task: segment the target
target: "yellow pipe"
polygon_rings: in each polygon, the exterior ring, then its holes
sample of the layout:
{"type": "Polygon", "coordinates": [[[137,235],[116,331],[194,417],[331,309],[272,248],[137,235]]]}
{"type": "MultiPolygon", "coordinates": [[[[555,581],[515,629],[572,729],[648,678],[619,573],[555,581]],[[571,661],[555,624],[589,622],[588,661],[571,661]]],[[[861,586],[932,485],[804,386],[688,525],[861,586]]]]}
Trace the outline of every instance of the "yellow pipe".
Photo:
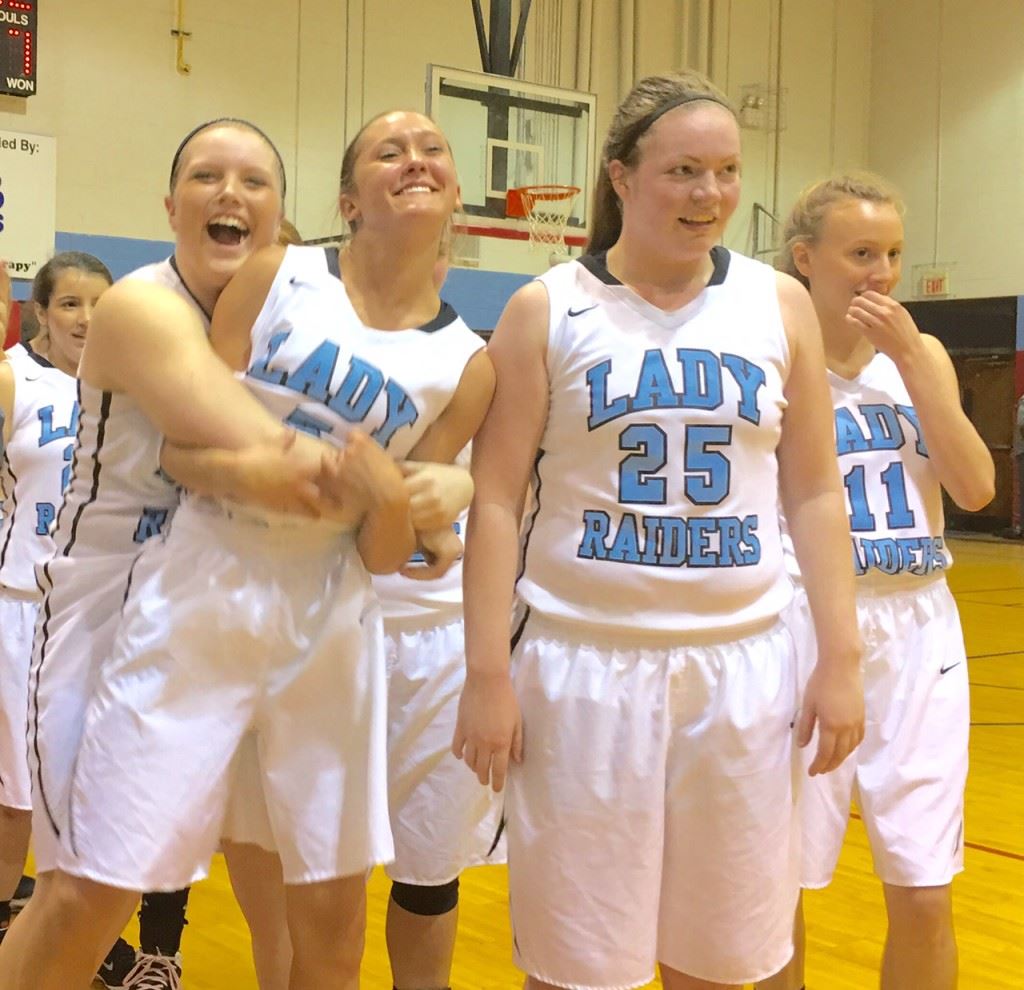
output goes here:
{"type": "Polygon", "coordinates": [[[188,75],[191,71],[191,65],[185,60],[184,47],[186,39],[192,34],[184,29],[184,8],[185,0],[177,0],[176,9],[177,24],[171,33],[176,37],[176,70],[183,75],[188,75]]]}

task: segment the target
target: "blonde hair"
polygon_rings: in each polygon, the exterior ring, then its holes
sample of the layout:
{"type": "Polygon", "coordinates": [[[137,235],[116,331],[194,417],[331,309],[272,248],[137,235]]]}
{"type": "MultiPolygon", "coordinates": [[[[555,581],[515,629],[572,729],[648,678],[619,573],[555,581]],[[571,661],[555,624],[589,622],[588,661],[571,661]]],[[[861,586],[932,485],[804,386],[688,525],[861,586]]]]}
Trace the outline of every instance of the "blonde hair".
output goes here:
{"type": "Polygon", "coordinates": [[[829,211],[835,204],[852,199],[893,206],[902,217],[904,210],[904,204],[898,192],[883,178],[868,172],[842,173],[807,187],[799,196],[785,221],[783,228],[783,245],[776,259],[775,267],[799,280],[805,287],[809,287],[808,281],[797,269],[793,255],[793,247],[800,242],[814,244],[821,235],[823,225],[829,211]]]}
{"type": "Polygon", "coordinates": [[[591,232],[586,252],[592,254],[607,250],[615,244],[621,232],[622,222],[620,203],[608,173],[608,164],[617,160],[628,166],[635,165],[639,158],[638,144],[650,127],[664,114],[681,105],[705,101],[719,104],[735,117],[737,113],[728,99],[707,77],[693,70],[682,71],[645,77],[638,81],[620,104],[610,125],[604,145],[593,197],[591,232]]]}

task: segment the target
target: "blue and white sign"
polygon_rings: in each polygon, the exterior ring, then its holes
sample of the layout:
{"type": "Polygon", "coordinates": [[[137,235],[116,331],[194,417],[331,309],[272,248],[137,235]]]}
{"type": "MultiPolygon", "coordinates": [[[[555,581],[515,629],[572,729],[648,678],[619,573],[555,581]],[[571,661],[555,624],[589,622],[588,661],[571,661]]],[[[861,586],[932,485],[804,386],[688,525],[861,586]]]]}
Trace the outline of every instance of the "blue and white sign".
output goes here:
{"type": "Polygon", "coordinates": [[[32,279],[39,267],[54,253],[56,221],[56,139],[48,136],[0,130],[0,259],[5,260],[11,277],[17,279],[32,279]]]}

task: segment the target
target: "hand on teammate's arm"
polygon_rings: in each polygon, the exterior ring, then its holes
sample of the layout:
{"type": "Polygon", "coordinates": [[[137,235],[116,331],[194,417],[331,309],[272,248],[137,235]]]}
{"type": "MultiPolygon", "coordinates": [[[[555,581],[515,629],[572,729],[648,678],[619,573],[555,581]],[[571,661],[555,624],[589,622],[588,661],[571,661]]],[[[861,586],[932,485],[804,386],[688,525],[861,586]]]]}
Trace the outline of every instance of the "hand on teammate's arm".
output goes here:
{"type": "Polygon", "coordinates": [[[978,511],[994,498],[994,464],[989,450],[962,409],[955,369],[941,342],[934,337],[920,332],[909,312],[896,299],[869,290],[854,298],[847,314],[847,321],[859,330],[876,348],[894,361],[911,397],[931,463],[940,483],[959,507],[969,511],[978,511]]]}
{"type": "Polygon", "coordinates": [[[790,343],[791,367],[785,390],[787,402],[778,454],[780,497],[807,593],[818,644],[818,663],[808,682],[798,720],[797,743],[802,746],[809,744],[815,723],[818,728],[818,749],[810,768],[811,775],[836,769],[863,738],[864,705],[860,663],[861,647],[855,607],[855,591],[848,519],[835,451],[833,415],[820,332],[809,296],[795,280],[779,275],[779,298],[790,343]]]}
{"type": "Polygon", "coordinates": [[[227,450],[216,448],[189,448],[165,442],[161,452],[161,467],[177,483],[198,494],[230,499],[241,503],[311,518],[329,517],[341,522],[358,522],[349,508],[343,505],[336,476],[342,452],[328,445],[282,427],[278,436],[239,450],[227,450]]]}
{"type": "Polygon", "coordinates": [[[473,483],[471,475],[466,469],[450,464],[427,463],[404,461],[399,465],[404,477],[415,529],[422,533],[449,528],[469,505],[473,494],[473,483]]]}
{"type": "Polygon", "coordinates": [[[403,576],[416,580],[425,581],[436,579],[444,575],[463,554],[464,549],[463,542],[450,525],[430,531],[422,531],[417,528],[418,543],[428,561],[424,564],[414,564],[405,566],[401,572],[403,576]]]}
{"type": "Polygon", "coordinates": [[[364,564],[371,573],[392,573],[400,570],[415,550],[416,539],[409,508],[409,499],[402,474],[396,463],[379,444],[360,430],[353,430],[348,436],[343,457],[338,467],[338,475],[347,504],[354,508],[359,505],[364,511],[357,538],[358,548],[364,564]]]}

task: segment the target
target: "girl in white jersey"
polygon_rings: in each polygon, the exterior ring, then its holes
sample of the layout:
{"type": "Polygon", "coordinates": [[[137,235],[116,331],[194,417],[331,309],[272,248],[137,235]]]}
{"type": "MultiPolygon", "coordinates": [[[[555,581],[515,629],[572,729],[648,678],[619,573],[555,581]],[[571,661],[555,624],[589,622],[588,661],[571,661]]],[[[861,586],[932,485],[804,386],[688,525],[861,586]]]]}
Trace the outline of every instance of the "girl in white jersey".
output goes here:
{"type": "Polygon", "coordinates": [[[69,475],[78,414],[76,371],[95,302],[113,281],[108,269],[96,257],[78,252],[64,252],[42,265],[33,282],[32,302],[48,335],[45,357],[26,350],[17,360],[0,363],[0,498],[5,522],[0,533],[0,939],[10,921],[10,901],[19,882],[28,848],[31,826],[31,793],[25,719],[28,703],[28,671],[35,620],[42,595],[35,581],[34,566],[48,558],[54,549],[51,532],[69,475]]]}
{"type": "MultiPolygon", "coordinates": [[[[444,252],[452,202],[446,193],[447,214],[433,202],[452,182],[448,143],[429,119],[414,113],[391,112],[372,119],[348,145],[341,168],[341,209],[352,230],[336,271],[353,306],[341,304],[343,318],[360,341],[362,356],[370,355],[420,402],[426,391],[452,397],[441,418],[408,456],[405,465],[416,522],[420,527],[442,526],[451,538],[451,516],[458,504],[436,486],[436,465],[425,471],[421,458],[451,460],[477,426],[490,397],[490,367],[479,340],[437,295],[445,265],[438,257],[438,239],[444,252]],[[370,328],[406,325],[407,299],[419,296],[432,318],[415,331],[370,328]],[[413,224],[425,223],[419,237],[409,237],[413,224]],[[382,253],[395,260],[386,269],[378,264],[382,253]]],[[[496,831],[494,802],[478,784],[452,777],[448,751],[461,672],[460,571],[456,566],[441,578],[442,566],[418,563],[403,572],[374,580],[384,611],[388,675],[388,748],[389,810],[395,845],[395,863],[387,867],[395,881],[388,909],[387,934],[395,986],[407,990],[447,986],[454,944],[459,871],[485,857],[496,831]]],[[[307,249],[269,260],[268,272],[250,291],[254,308],[271,287],[264,310],[300,325],[311,318],[306,291],[279,288],[299,263],[324,270],[324,254],[307,249]]],[[[259,930],[253,929],[254,953],[267,959],[266,946],[275,946],[277,982],[260,980],[268,988],[282,985],[281,970],[287,972],[288,946],[280,944],[271,915],[283,916],[281,889],[275,898],[264,890],[259,930]]],[[[271,850],[275,841],[256,814],[248,822],[249,839],[271,850]]],[[[244,816],[235,816],[232,830],[236,838],[246,834],[244,816]]],[[[408,440],[398,435],[388,450],[407,451],[408,440]]]]}
{"type": "MultiPolygon", "coordinates": [[[[365,249],[352,257],[364,277],[346,287],[329,272],[322,250],[297,248],[262,251],[233,281],[219,301],[210,339],[231,365],[245,369],[249,387],[286,422],[308,433],[349,441],[340,469],[369,505],[358,534],[321,525],[294,526],[276,515],[246,513],[225,500],[186,499],[166,540],[139,556],[113,656],[94,699],[75,771],[70,840],[60,854],[70,899],[81,905],[72,922],[85,941],[116,921],[138,887],[170,887],[202,871],[215,843],[228,794],[230,765],[245,733],[253,727],[259,736],[261,780],[288,889],[289,928],[295,952],[290,987],[349,988],[358,981],[366,868],[391,856],[386,803],[383,667],[375,641],[380,631],[356,549],[372,570],[395,569],[412,550],[405,486],[387,450],[435,457],[463,446],[490,399],[489,363],[468,360],[480,345],[439,309],[429,272],[458,191],[449,151],[433,125],[416,118],[387,153],[372,123],[364,135],[375,151],[349,208],[366,221],[365,249]],[[387,271],[376,235],[382,226],[407,253],[383,287],[374,275],[387,271]],[[425,357],[434,347],[448,348],[449,364],[430,375],[425,357]],[[427,251],[427,292],[415,282],[427,251]],[[167,793],[146,786],[153,779],[168,781],[167,793]],[[104,810],[112,804],[125,810],[113,820],[104,810]],[[119,738],[116,755],[107,751],[106,739],[119,738]]],[[[47,968],[45,987],[72,984],[87,971],[85,952],[47,968]]],[[[437,538],[451,543],[450,524],[437,538]]]]}
{"type": "MultiPolygon", "coordinates": [[[[86,704],[100,663],[107,658],[135,558],[145,539],[160,532],[178,503],[176,487],[159,473],[160,432],[181,441],[233,448],[211,452],[220,484],[239,498],[310,511],[326,447],[301,440],[289,445],[289,435],[209,351],[205,322],[226,282],[254,249],[274,242],[281,210],[284,171],[275,149],[261,132],[241,121],[219,121],[197,128],[182,143],[174,159],[167,208],[177,241],[173,260],[144,270],[114,288],[105,338],[93,343],[93,362],[81,380],[82,411],[70,489],[56,528],[57,556],[37,573],[46,594],[30,679],[30,755],[36,780],[33,788],[35,853],[40,880],[36,893],[0,948],[0,986],[35,986],[36,970],[21,964],[26,952],[53,956],[53,945],[66,946],[66,930],[46,910],[61,834],[66,832],[67,796],[86,704]]],[[[160,962],[161,975],[172,986],[179,976],[173,956],[160,962]]],[[[139,978],[157,979],[152,960],[140,957],[139,978]]],[[[117,986],[123,976],[105,969],[100,977],[117,986]]],[[[177,922],[160,928],[180,930],[180,903],[177,922]]]]}
{"type": "MultiPolygon", "coordinates": [[[[883,882],[889,925],[882,965],[883,990],[951,990],[957,984],[957,953],[952,920],[951,880],[963,867],[963,796],[966,777],[969,717],[967,664],[957,610],[944,578],[952,560],[943,533],[942,488],[963,510],[980,510],[994,495],[994,470],[991,455],[961,408],[955,370],[940,341],[919,331],[909,313],[890,296],[900,279],[904,235],[899,198],[876,177],[844,175],[816,184],[802,194],[786,222],[782,267],[808,285],[822,329],[832,397],[838,460],[847,495],[860,631],[865,644],[866,734],[857,752],[836,772],[809,782],[801,799],[803,826],[802,885],[814,889],[830,883],[844,837],[852,798],[856,798],[870,841],[876,872],[883,882]]],[[[785,972],[760,986],[782,990],[803,986],[803,925],[799,914],[797,954],[785,972]]],[[[807,626],[805,592],[800,591],[791,612],[799,648],[813,663],[814,641],[799,631],[807,626]]],[[[799,581],[810,594],[811,575],[797,572],[799,581]]]]}
{"type": "Polygon", "coordinates": [[[805,744],[816,721],[822,735],[812,772],[835,768],[860,739],[862,714],[851,573],[842,565],[847,533],[827,425],[828,399],[819,339],[808,295],[793,280],[717,245],[739,198],[740,146],[737,119],[722,94],[695,72],[642,79],[619,107],[605,145],[589,255],[554,269],[513,296],[488,347],[498,376],[495,400],[474,446],[474,496],[465,569],[468,671],[453,748],[483,780],[501,788],[511,758],[507,813],[510,897],[516,956],[530,987],[623,988],[648,983],[658,962],[666,989],[734,986],[771,974],[792,952],[788,910],[798,896],[793,851],[791,735],[797,703],[792,641],[778,619],[789,598],[777,517],[778,500],[788,509],[801,562],[814,577],[812,602],[822,651],[799,721],[797,740],[805,744]],[[508,621],[517,571],[519,519],[531,471],[535,503],[516,589],[527,609],[510,677],[508,621]]]}

